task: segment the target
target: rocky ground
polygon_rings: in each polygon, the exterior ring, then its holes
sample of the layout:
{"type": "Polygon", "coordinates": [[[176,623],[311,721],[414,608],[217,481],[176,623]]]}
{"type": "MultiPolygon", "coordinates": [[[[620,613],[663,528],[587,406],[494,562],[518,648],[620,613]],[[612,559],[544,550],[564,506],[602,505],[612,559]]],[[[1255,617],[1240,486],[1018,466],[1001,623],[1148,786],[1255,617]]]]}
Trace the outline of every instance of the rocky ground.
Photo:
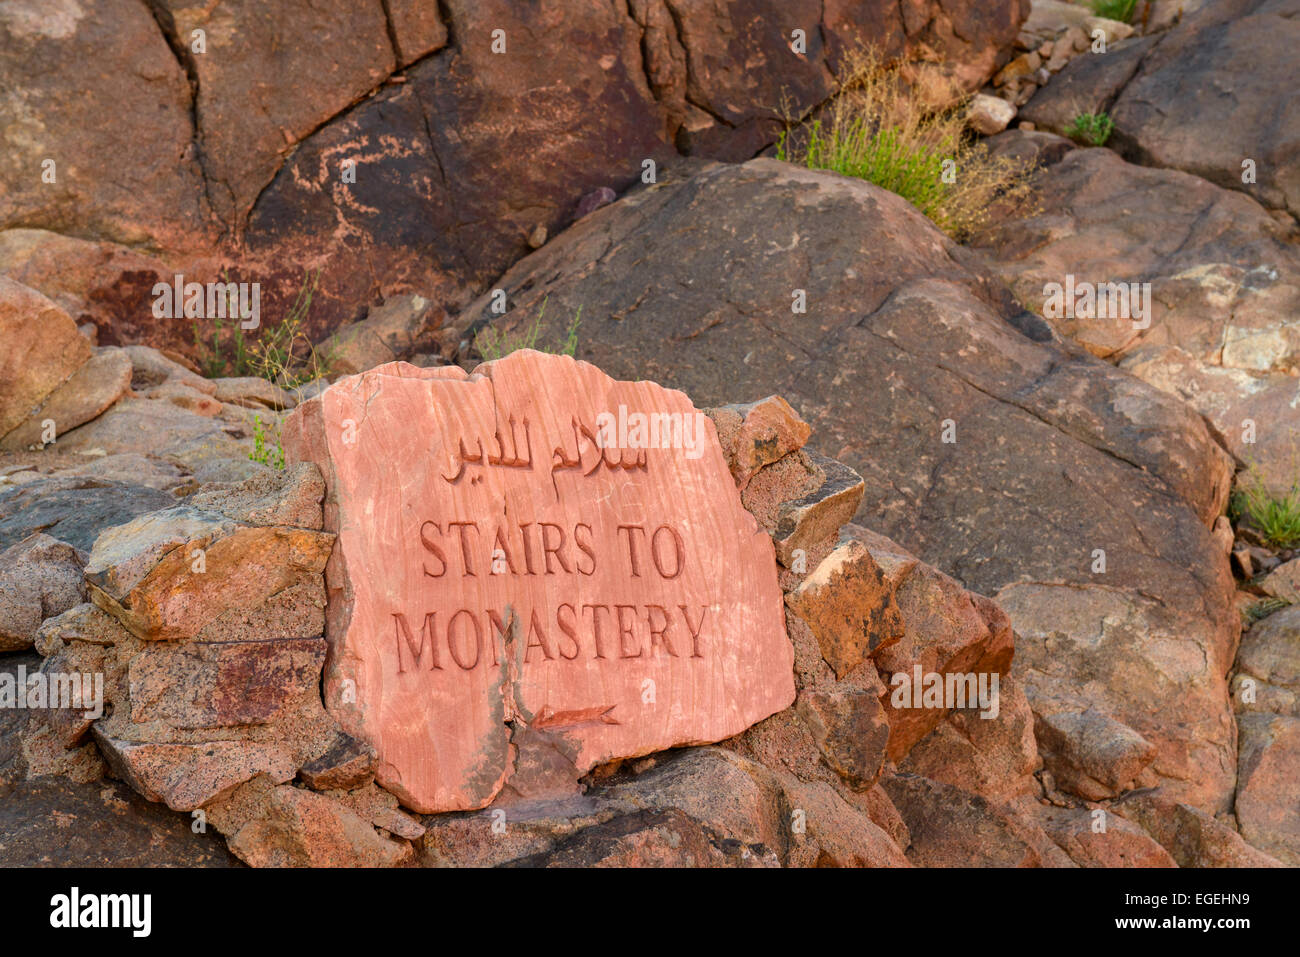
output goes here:
{"type": "Polygon", "coordinates": [[[1300,863],[1300,559],[1227,511],[1246,469],[1279,495],[1297,483],[1300,427],[1300,118],[1287,98],[1300,32],[1299,0],[1149,0],[1126,25],[1053,1],[700,4],[688,1],[502,3],[223,3],[209,12],[162,0],[69,0],[0,9],[0,73],[15,92],[0,108],[0,402],[0,662],[6,674],[102,670],[112,710],[93,724],[40,710],[0,708],[0,862],[15,863],[558,865],[1265,866],[1300,863]],[[473,335],[541,321],[541,341],[556,345],[581,309],[577,356],[621,379],[654,379],[712,410],[744,503],[775,541],[796,668],[797,702],[732,739],[598,768],[573,788],[506,793],[487,811],[416,816],[374,782],[374,752],[340,731],[320,700],[325,592],[321,477],[309,465],[281,469],[259,437],[324,386],[206,375],[190,322],[154,316],[152,287],[174,277],[263,281],[263,315],[281,315],[308,270],[321,270],[306,329],[330,349],[335,377],[396,360],[473,365],[473,335]],[[968,243],[954,243],[906,201],[872,184],[772,159],[782,108],[802,116],[833,96],[838,58],[863,39],[906,59],[917,91],[941,76],[976,94],[970,122],[994,152],[1032,162],[1029,201],[1001,204],[968,243]],[[885,682],[919,664],[931,672],[995,672],[1003,679],[1000,715],[891,709],[885,682]],[[1078,280],[1151,283],[1151,323],[1045,316],[1048,283],[1078,280]],[[1115,130],[1103,148],[1063,137],[1076,114],[1106,111],[1115,130]],[[194,542],[207,551],[203,586],[182,574],[194,542]],[[807,53],[791,55],[789,32],[805,23],[807,53]],[[489,47],[496,27],[506,29],[506,58],[489,47]],[[275,95],[284,74],[302,95],[275,95]],[[185,42],[204,29],[208,54],[185,42]]]}

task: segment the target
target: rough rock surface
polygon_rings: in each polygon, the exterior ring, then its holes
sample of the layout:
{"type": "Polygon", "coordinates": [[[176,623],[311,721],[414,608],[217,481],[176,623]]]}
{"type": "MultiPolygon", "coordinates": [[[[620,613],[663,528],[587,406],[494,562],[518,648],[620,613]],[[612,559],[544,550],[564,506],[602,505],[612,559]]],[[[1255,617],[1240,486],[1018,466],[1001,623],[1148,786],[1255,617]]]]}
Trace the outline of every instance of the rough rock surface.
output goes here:
{"type": "MultiPolygon", "coordinates": [[[[740,166],[708,168],[685,180],[661,184],[598,210],[508,272],[501,280],[512,310],[493,320],[486,297],[466,312],[464,324],[520,325],[548,297],[547,322],[576,310],[610,317],[579,351],[616,375],[642,375],[685,389],[699,401],[722,400],[724,390],[780,391],[814,426],[820,447],[859,470],[867,486],[857,519],[986,595],[1018,587],[1010,622],[1018,629],[1045,635],[1055,626],[1062,594],[1078,595],[1080,614],[1064,632],[1079,644],[1101,627],[1116,599],[1169,622],[1168,633],[1194,636],[1186,651],[1201,670],[1184,673],[1210,711],[1200,711],[1190,760],[1182,733],[1168,727],[1169,759],[1157,764],[1187,789],[1187,799],[1218,811],[1232,802],[1234,737],[1225,681],[1239,630],[1226,554],[1209,529],[1227,499],[1230,462],[1197,414],[1163,393],[1055,341],[1048,325],[1005,298],[977,260],[949,242],[907,204],[869,184],[761,159],[740,166]],[[791,313],[797,289],[807,293],[807,313],[791,313]],[[792,203],[806,212],[792,221],[792,203]]],[[[1159,719],[1162,706],[1180,707],[1185,687],[1155,684],[1155,697],[1131,702],[1112,671],[1107,705],[1124,724],[1130,709],[1159,719]]],[[[1134,651],[1157,672],[1162,649],[1134,651]]]]}

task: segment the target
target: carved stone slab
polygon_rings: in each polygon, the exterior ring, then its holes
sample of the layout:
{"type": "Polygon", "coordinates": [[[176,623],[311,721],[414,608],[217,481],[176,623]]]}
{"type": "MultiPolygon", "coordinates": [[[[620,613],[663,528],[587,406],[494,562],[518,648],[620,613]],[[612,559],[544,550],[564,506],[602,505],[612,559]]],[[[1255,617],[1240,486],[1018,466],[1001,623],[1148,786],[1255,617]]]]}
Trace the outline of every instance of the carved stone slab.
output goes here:
{"type": "Polygon", "coordinates": [[[295,411],[283,430],[287,459],[316,461],[326,478],[326,528],[339,536],[328,567],[326,704],[347,730],[378,749],[377,779],[411,808],[426,813],[488,805],[514,771],[516,740],[543,732],[558,743],[578,774],[608,760],[727,738],[793,702],[792,647],[786,635],[772,543],[741,504],[712,423],[684,395],[649,382],[621,382],[570,358],[522,350],[468,374],[458,368],[422,369],[396,362],[342,380],[295,411]]]}

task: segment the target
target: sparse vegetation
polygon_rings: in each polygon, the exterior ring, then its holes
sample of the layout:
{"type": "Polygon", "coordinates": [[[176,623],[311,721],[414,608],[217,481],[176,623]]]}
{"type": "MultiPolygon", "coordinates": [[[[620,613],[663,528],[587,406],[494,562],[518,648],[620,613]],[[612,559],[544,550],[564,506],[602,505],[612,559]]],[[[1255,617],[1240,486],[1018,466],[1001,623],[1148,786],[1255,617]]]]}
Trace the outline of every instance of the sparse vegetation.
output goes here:
{"type": "Polygon", "coordinates": [[[1094,13],[1098,16],[1126,23],[1130,22],[1136,8],[1137,0],[1092,0],[1091,7],[1094,13]]]}
{"type": "Polygon", "coordinates": [[[479,331],[472,345],[485,362],[497,359],[521,349],[531,349],[563,355],[572,356],[576,355],[578,330],[581,320],[581,306],[567,326],[564,340],[553,350],[539,344],[544,316],[549,296],[543,302],[537,316],[533,321],[517,331],[496,330],[489,327],[479,331]]]}
{"type": "Polygon", "coordinates": [[[1251,472],[1241,476],[1230,500],[1229,517],[1235,522],[1245,522],[1257,530],[1267,543],[1278,548],[1289,548],[1300,544],[1300,483],[1293,484],[1285,494],[1278,494],[1269,490],[1257,473],[1251,472]]]}
{"type": "Polygon", "coordinates": [[[321,272],[305,273],[303,283],[287,313],[278,323],[262,323],[255,337],[247,335],[237,319],[230,320],[229,327],[219,319],[214,320],[210,344],[201,334],[197,321],[193,324],[195,342],[200,351],[200,364],[203,374],[210,378],[225,376],[258,376],[291,390],[330,373],[330,357],[310,342],[304,327],[321,272]]]}
{"type": "Polygon", "coordinates": [[[251,460],[282,471],[285,467],[285,455],[278,429],[273,426],[269,428],[263,425],[260,415],[254,417],[254,429],[253,433],[254,449],[248,454],[251,460]]]}
{"type": "Polygon", "coordinates": [[[1071,122],[1066,131],[1067,136],[1079,143],[1097,147],[1103,146],[1108,140],[1113,131],[1114,123],[1110,116],[1104,112],[1099,114],[1085,113],[1078,114],[1071,122]]]}
{"type": "Polygon", "coordinates": [[[1266,598],[1252,603],[1243,609],[1241,613],[1243,625],[1247,627],[1269,616],[1287,606],[1287,602],[1274,598],[1266,598]]]}
{"type": "Polygon", "coordinates": [[[1027,163],[993,155],[966,130],[965,101],[953,92],[956,105],[930,112],[917,103],[899,67],[882,62],[874,51],[866,50],[847,56],[839,78],[841,90],[822,117],[802,126],[790,125],[777,142],[777,158],[868,180],[907,199],[950,236],[961,241],[987,221],[990,204],[999,197],[1022,198],[1027,194],[1027,163]]]}

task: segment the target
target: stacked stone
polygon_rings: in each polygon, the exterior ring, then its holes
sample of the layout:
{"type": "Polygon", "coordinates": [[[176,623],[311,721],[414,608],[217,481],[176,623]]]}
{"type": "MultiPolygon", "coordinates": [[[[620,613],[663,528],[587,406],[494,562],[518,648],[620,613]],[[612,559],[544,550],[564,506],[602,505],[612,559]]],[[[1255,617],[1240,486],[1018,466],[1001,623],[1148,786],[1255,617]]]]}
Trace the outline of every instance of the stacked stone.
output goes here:
{"type": "Polygon", "coordinates": [[[297,465],[285,473],[269,472],[241,483],[205,486],[180,505],[148,513],[99,535],[84,570],[89,601],[45,621],[37,633],[36,649],[46,657],[45,670],[104,675],[105,714],[94,720],[81,711],[56,710],[26,737],[88,755],[97,746],[114,773],[144,797],[218,828],[238,857],[253,865],[394,865],[412,857],[408,840],[423,830],[396,810],[396,801],[373,786],[375,752],[340,732],[321,702],[320,683],[325,656],[323,571],[335,537],[321,530],[323,483],[314,465],[297,465]]]}

